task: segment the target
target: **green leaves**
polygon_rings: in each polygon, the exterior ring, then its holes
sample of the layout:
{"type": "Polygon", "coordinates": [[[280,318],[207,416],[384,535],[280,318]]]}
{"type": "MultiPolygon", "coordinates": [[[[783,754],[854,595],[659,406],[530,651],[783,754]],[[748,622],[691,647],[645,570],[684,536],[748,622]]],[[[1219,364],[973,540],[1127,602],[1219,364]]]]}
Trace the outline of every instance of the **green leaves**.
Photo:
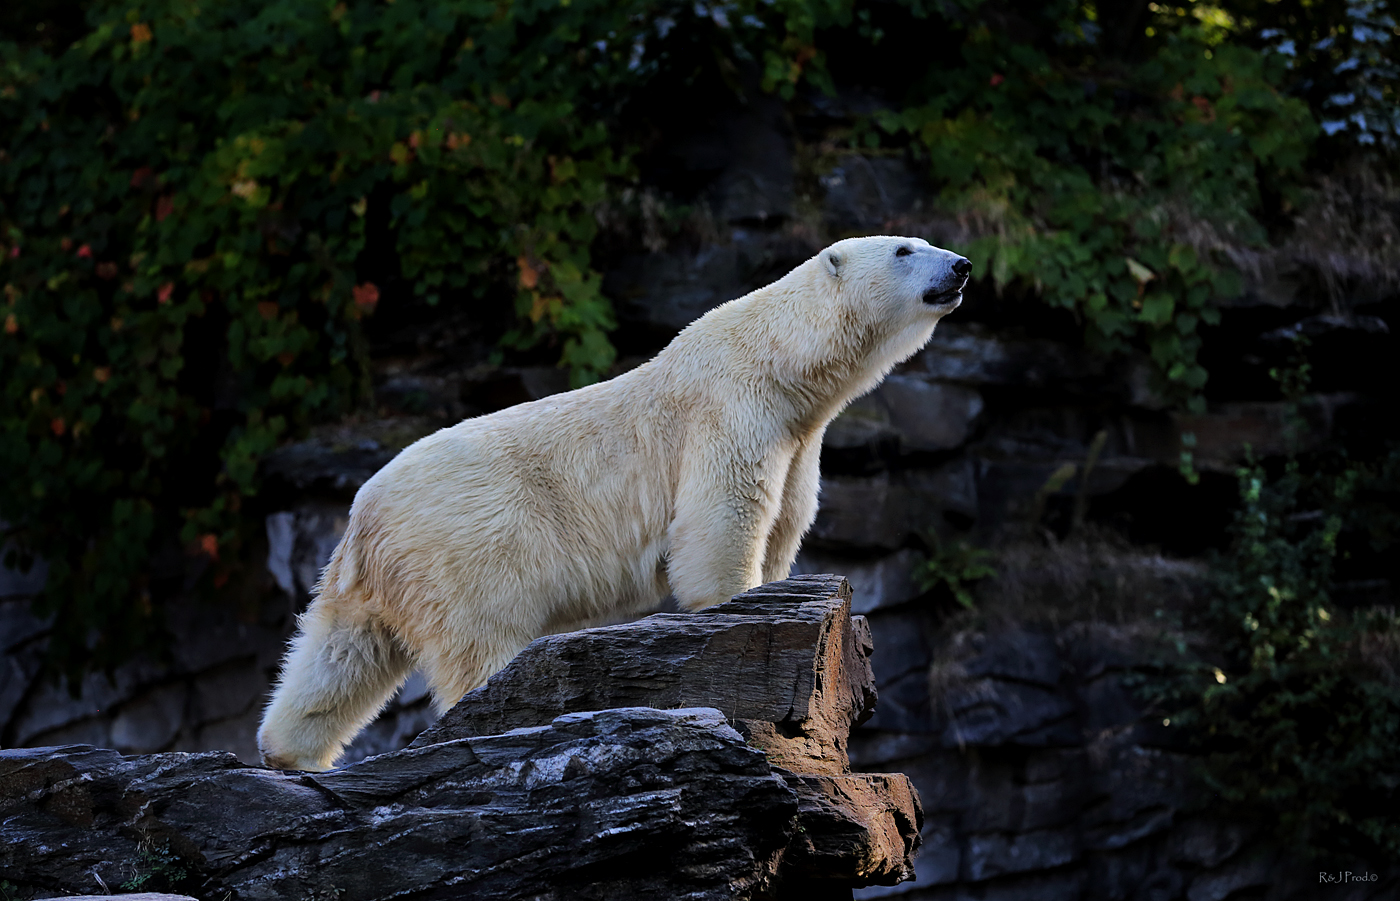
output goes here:
{"type": "Polygon", "coordinates": [[[995,552],[975,547],[962,540],[950,542],[940,539],[936,532],[930,531],[923,538],[928,551],[927,557],[915,571],[915,576],[922,590],[946,592],[963,608],[972,609],[975,604],[973,589],[977,582],[996,575],[995,552]]]}
{"type": "MultiPolygon", "coordinates": [[[[1261,53],[1222,41],[1229,18],[1205,27],[1161,10],[1154,52],[1125,69],[1064,50],[1049,51],[969,21],[961,61],[931,68],[924,82],[940,89],[921,106],[875,113],[871,121],[889,141],[909,141],[940,191],[940,203],[967,225],[975,237],[961,252],[986,265],[997,287],[1023,282],[1051,305],[1073,310],[1082,317],[1090,345],[1106,351],[1147,350],[1156,364],[1159,386],[1181,406],[1200,407],[1206,371],[1196,363],[1199,327],[1219,319],[1212,302],[1238,294],[1241,283],[1225,252],[1228,248],[1257,246],[1264,241],[1258,186],[1295,177],[1317,131],[1305,103],[1283,96],[1269,80],[1261,53]]],[[[1044,12],[1048,20],[1058,16],[1063,47],[1082,43],[1078,5],[1057,3],[1044,12]]]]}
{"type": "Polygon", "coordinates": [[[1400,736],[1400,707],[1393,690],[1364,660],[1368,644],[1391,642],[1398,628],[1390,611],[1341,610],[1330,597],[1332,573],[1339,556],[1337,539],[1351,510],[1354,487],[1370,476],[1364,468],[1349,465],[1341,473],[1305,475],[1294,459],[1273,479],[1259,465],[1250,465],[1239,472],[1241,507],[1234,522],[1235,551],[1218,566],[1219,592],[1210,609],[1210,626],[1225,640],[1225,669],[1197,668],[1182,679],[1184,698],[1193,705],[1178,717],[1207,751],[1206,782],[1236,816],[1270,824],[1279,837],[1305,853],[1394,854],[1400,851],[1400,836],[1391,813],[1397,800],[1394,743],[1400,736]]]}
{"type": "Polygon", "coordinates": [[[57,57],[0,44],[0,283],[6,287],[0,334],[0,517],[21,549],[51,561],[43,608],[57,613],[53,663],[70,674],[153,643],[160,630],[150,600],[134,615],[133,598],[175,590],[153,584],[149,560],[184,553],[187,569],[220,586],[244,553],[240,502],[257,493],[260,457],[311,422],[351,410],[367,386],[364,330],[377,309],[423,304],[472,305],[486,322],[516,320],[500,341],[510,348],[552,352],[577,386],[599,379],[613,363],[613,315],[590,257],[599,206],[618,184],[633,179],[630,151],[610,128],[621,105],[666,62],[662,39],[680,18],[703,29],[719,56],[767,60],[775,87],[789,95],[797,77],[824,78],[815,34],[849,19],[849,4],[749,0],[713,10],[656,0],[530,0],[504,5],[488,0],[426,0],[193,4],[185,0],[92,3],[89,33],[57,57]],[[139,529],[113,511],[127,502],[140,503],[139,529]],[[91,638],[111,653],[89,654],[91,638]]]}

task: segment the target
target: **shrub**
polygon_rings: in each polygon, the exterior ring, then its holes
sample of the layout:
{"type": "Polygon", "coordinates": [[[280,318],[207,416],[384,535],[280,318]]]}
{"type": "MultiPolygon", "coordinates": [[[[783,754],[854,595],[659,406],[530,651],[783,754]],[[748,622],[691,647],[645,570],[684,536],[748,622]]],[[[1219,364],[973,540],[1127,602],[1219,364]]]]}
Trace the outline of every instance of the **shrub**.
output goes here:
{"type": "MultiPolygon", "coordinates": [[[[1393,559],[1397,538],[1395,509],[1400,497],[1400,448],[1393,448],[1379,460],[1367,463],[1323,456],[1305,465],[1294,455],[1272,474],[1254,461],[1239,470],[1240,506],[1234,519],[1232,552],[1216,563],[1216,591],[1204,623],[1224,656],[1220,667],[1196,663],[1177,676],[1174,720],[1205,755],[1204,779],[1225,811],[1249,822],[1268,823],[1280,839],[1305,852],[1394,857],[1400,853],[1400,823],[1393,814],[1400,804],[1400,766],[1393,751],[1400,737],[1400,625],[1393,608],[1344,608],[1333,599],[1336,568],[1350,557],[1344,545],[1369,544],[1385,558],[1393,559]]],[[[1274,374],[1294,404],[1307,387],[1307,364],[1274,374]]]]}
{"type": "Polygon", "coordinates": [[[154,558],[203,557],[218,584],[241,547],[239,507],[256,492],[258,459],[310,421],[346,411],[365,395],[366,363],[361,320],[381,304],[454,304],[493,324],[506,348],[549,347],[577,386],[597,378],[612,363],[612,313],[589,262],[597,207],[613,182],[630,177],[629,150],[609,134],[621,97],[665,63],[659,47],[678,16],[704,16],[725,54],[746,40],[778,75],[815,20],[803,4],[731,6],[734,23],[678,4],[589,0],[500,4],[478,0],[403,0],[397,3],[239,0],[220,4],[94,2],[85,36],[57,55],[8,43],[0,46],[0,270],[5,302],[0,340],[0,513],[18,565],[38,554],[50,565],[38,611],[56,616],[50,656],[71,675],[159,644],[159,597],[180,588],[183,566],[150,567],[154,558]]]}
{"type": "Polygon", "coordinates": [[[1037,43],[1016,38],[976,16],[950,26],[964,28],[961,56],[934,68],[912,89],[913,103],[876,112],[859,141],[907,144],[928,169],[942,206],[968,226],[973,237],[958,249],[999,287],[1018,284],[1082,319],[1089,346],[1110,354],[1144,346],[1156,364],[1161,389],[1177,403],[1202,410],[1207,371],[1197,362],[1202,326],[1219,322],[1217,299],[1237,296],[1243,288],[1236,261],[1267,244],[1265,191],[1297,200],[1297,179],[1318,130],[1306,104],[1282,92],[1284,62],[1244,46],[1230,30],[1155,4],[1147,30],[1153,36],[1138,60],[1122,61],[1096,43],[1097,25],[1079,4],[1060,2],[1046,5],[1035,20],[1046,37],[1037,43]]]}

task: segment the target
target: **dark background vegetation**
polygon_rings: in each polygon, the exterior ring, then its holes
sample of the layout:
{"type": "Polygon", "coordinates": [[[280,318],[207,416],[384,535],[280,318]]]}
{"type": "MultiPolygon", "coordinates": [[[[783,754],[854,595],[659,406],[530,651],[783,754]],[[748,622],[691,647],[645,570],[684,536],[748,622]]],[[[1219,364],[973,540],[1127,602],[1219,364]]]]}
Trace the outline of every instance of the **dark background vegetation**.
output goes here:
{"type": "MultiPolygon", "coordinates": [[[[1146,688],[1198,737],[1219,795],[1300,846],[1400,855],[1396,628],[1397,418],[1390,334],[1400,282],[1400,197],[1394,186],[1400,130],[1400,38],[1392,3],[1338,0],[1199,3],[950,2],[483,2],[472,0],[8,3],[0,13],[0,317],[0,503],[9,567],[48,566],[36,611],[54,618],[47,663],[69,679],[165,648],[163,611],[174,598],[235,598],[255,559],[268,499],[259,464],[315,424],[364,413],[372,404],[371,361],[405,351],[395,336],[437,326],[452,332],[453,352],[486,364],[557,364],[577,387],[650,355],[665,337],[636,324],[620,329],[601,275],[640,247],[706,240],[706,162],[736,110],[779,107],[814,175],[852,151],[913,161],[952,246],[974,261],[978,300],[959,319],[1067,341],[1107,360],[1145,356],[1151,389],[1186,417],[1223,397],[1295,403],[1294,441],[1232,477],[1197,471],[1188,437],[1178,470],[1136,495],[1132,512],[1045,498],[1036,525],[1056,540],[1088,518],[1179,555],[1215,554],[1216,592],[1180,626],[1210,632],[1212,655],[1181,658],[1146,688]],[[1282,257],[1325,303],[1317,322],[1372,323],[1373,344],[1342,343],[1269,307],[1222,312],[1282,257]],[[1322,442],[1306,440],[1305,394],[1359,389],[1377,402],[1322,442]],[[1276,329],[1280,337],[1261,355],[1241,354],[1242,337],[1276,329]]],[[[930,597],[955,609],[992,560],[963,545],[929,551],[930,597]]],[[[510,398],[475,398],[483,412],[510,398]]]]}

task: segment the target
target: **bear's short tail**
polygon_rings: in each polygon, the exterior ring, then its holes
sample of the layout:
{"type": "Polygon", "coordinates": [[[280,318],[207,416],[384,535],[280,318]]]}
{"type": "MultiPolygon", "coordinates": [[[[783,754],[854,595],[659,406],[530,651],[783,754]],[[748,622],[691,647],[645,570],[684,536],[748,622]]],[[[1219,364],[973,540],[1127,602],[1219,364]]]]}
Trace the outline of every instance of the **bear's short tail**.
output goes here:
{"type": "Polygon", "coordinates": [[[330,767],[351,739],[374,718],[409,674],[412,657],[374,613],[358,570],[364,547],[353,520],[318,582],[315,601],[298,619],[298,627],[258,734],[258,746],[266,764],[286,769],[323,770],[330,767]]]}

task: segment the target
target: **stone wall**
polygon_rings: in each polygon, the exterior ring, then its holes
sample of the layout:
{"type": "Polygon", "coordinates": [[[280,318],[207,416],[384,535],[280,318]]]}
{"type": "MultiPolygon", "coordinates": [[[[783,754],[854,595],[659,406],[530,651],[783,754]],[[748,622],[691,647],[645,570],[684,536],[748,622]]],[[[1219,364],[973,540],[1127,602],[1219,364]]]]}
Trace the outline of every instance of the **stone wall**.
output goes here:
{"type": "MultiPolygon", "coordinates": [[[[1145,358],[1106,360],[1085,352],[1071,314],[977,283],[921,353],[833,424],[824,447],[822,509],[796,569],[848,574],[874,635],[880,707],[852,745],[859,766],[910,772],[929,812],[917,882],[890,890],[922,898],[1148,898],[1306,897],[1311,881],[1270,856],[1249,829],[1212,819],[1208,803],[1191,793],[1190,767],[1165,725],[1147,718],[1120,676],[1152,659],[1153,612],[1184,601],[1199,580],[1193,556],[1222,543],[1245,446],[1264,456],[1284,450],[1288,411],[1267,373],[1287,361],[1295,331],[1311,335],[1314,394],[1304,405],[1309,440],[1382,441],[1400,421],[1382,362],[1397,358],[1393,292],[1366,285],[1342,298],[1326,293],[1315,273],[1266,255],[1245,294],[1224,304],[1222,323],[1207,336],[1208,410],[1196,416],[1172,412],[1154,392],[1145,358]],[[918,587],[917,572],[929,533],[1003,547],[998,615],[977,623],[957,620],[918,587]],[[1201,480],[1190,486],[1176,471],[1189,432],[1201,480]],[[1094,531],[1115,536],[1103,552],[1073,542],[1094,531]],[[1047,491],[1051,476],[1069,465],[1075,474],[1047,491]]],[[[564,389],[563,373],[547,366],[491,366],[467,315],[384,307],[371,322],[377,406],[367,417],[325,427],[267,461],[267,574],[236,606],[176,608],[171,664],[131,663],[110,683],[91,676],[79,700],[33,679],[45,634],[22,600],[39,576],[8,574],[0,588],[0,740],[7,748],[83,741],[128,752],[227,749],[252,762],[257,715],[293,621],[341,529],[355,488],[409,441],[443,424],[564,389]]],[[[827,100],[796,121],[761,103],[723,124],[711,141],[657,150],[694,175],[693,219],[679,235],[624,221],[599,259],[622,322],[616,338],[626,366],[641,362],[706,309],[772,280],[834,238],[856,233],[920,234],[939,244],[961,234],[961,224],[934,215],[916,170],[897,157],[837,153],[822,136],[850,123],[851,104],[827,100]]],[[[416,676],[376,724],[357,741],[346,760],[403,746],[430,721],[422,683],[416,676]]],[[[1329,889],[1328,898],[1382,897],[1396,887],[1392,881],[1329,889]]],[[[1373,599],[1395,596],[1385,580],[1365,588],[1373,599]]],[[[642,189],[642,212],[661,195],[642,189]]]]}

